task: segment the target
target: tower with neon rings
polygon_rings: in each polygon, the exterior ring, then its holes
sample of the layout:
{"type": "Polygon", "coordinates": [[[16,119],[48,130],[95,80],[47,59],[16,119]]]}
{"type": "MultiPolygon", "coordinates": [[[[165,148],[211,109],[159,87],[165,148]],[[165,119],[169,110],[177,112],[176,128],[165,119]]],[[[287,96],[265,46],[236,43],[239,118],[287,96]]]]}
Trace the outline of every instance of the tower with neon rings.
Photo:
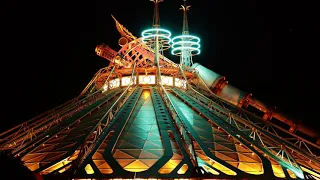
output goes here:
{"type": "Polygon", "coordinates": [[[173,38],[172,39],[172,49],[171,53],[174,55],[180,56],[180,64],[183,65],[191,67],[193,63],[192,56],[194,56],[200,54],[200,38],[189,34],[188,23],[187,16],[187,12],[190,8],[192,6],[187,6],[186,4],[186,0],[182,0],[184,1],[184,5],[181,5],[180,11],[181,9],[183,12],[183,26],[182,35],[177,36],[173,38]]]}
{"type": "Polygon", "coordinates": [[[171,36],[171,32],[165,29],[160,28],[159,15],[159,10],[158,6],[160,2],[163,2],[163,0],[150,0],[154,2],[154,10],[153,25],[151,29],[144,30],[142,33],[142,41],[150,48],[154,50],[154,55],[155,53],[154,60],[154,66],[158,66],[159,68],[159,52],[163,53],[163,51],[168,49],[170,48],[171,36]]]}

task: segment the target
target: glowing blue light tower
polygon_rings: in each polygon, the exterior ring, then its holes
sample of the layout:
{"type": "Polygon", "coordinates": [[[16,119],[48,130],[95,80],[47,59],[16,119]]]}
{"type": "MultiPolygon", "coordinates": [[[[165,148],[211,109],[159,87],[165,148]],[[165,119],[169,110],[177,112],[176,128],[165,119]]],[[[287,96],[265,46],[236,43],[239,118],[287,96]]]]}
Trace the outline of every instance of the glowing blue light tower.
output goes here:
{"type": "Polygon", "coordinates": [[[182,35],[177,36],[172,39],[172,49],[171,53],[174,55],[180,56],[180,63],[181,65],[190,66],[193,64],[192,57],[193,56],[200,54],[200,38],[197,37],[192,35],[189,35],[188,25],[187,16],[187,12],[191,6],[187,6],[186,4],[186,0],[182,0],[184,1],[184,5],[181,5],[181,10],[182,10],[184,14],[183,19],[183,26],[182,35]]]}
{"type": "Polygon", "coordinates": [[[154,55],[155,53],[154,60],[154,66],[157,66],[157,82],[160,82],[160,74],[159,55],[159,51],[163,53],[163,51],[170,48],[171,36],[171,32],[167,30],[159,28],[160,27],[159,18],[159,11],[158,6],[159,2],[163,2],[163,0],[150,0],[153,1],[155,5],[154,8],[153,27],[142,32],[142,41],[152,49],[154,50],[154,55]]]}

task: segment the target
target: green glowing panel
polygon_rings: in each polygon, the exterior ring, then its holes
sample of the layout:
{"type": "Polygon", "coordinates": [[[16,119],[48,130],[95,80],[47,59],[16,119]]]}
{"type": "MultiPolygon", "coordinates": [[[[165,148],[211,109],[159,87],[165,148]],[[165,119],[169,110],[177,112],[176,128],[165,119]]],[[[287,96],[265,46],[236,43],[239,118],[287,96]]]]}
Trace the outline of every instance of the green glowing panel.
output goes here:
{"type": "Polygon", "coordinates": [[[157,124],[155,113],[152,101],[150,91],[148,90],[144,90],[141,96],[136,105],[131,117],[128,121],[124,130],[119,139],[113,152],[113,156],[117,161],[125,170],[133,172],[139,172],[144,171],[148,169],[163,156],[164,151],[159,131],[157,124]]]}

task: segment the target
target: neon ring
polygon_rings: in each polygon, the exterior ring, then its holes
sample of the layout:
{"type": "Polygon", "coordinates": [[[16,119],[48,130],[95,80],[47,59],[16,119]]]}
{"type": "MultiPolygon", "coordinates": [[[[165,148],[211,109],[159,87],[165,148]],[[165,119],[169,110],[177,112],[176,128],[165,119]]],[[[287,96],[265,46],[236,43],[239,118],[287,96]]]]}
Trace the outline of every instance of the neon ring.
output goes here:
{"type": "Polygon", "coordinates": [[[149,46],[149,47],[153,48],[155,42],[155,38],[158,37],[158,41],[160,45],[161,45],[163,50],[165,50],[169,48],[170,47],[171,37],[170,39],[171,33],[171,32],[167,30],[158,28],[151,28],[153,29],[148,29],[142,32],[142,42],[149,46]]]}
{"type": "Polygon", "coordinates": [[[177,47],[179,48],[175,48],[170,52],[174,55],[181,55],[183,50],[186,50],[190,52],[192,56],[193,55],[197,55],[200,54],[201,50],[200,52],[200,49],[191,47],[177,47]]]}
{"type": "Polygon", "coordinates": [[[182,52],[190,53],[192,56],[200,54],[201,51],[200,50],[201,45],[199,44],[200,42],[200,38],[197,37],[192,35],[181,35],[173,38],[171,42],[172,42],[172,46],[173,50],[170,52],[174,55],[181,56],[182,54],[182,52]]]}
{"type": "Polygon", "coordinates": [[[172,39],[172,43],[175,43],[182,40],[185,41],[192,41],[196,43],[200,43],[200,38],[197,37],[192,35],[179,35],[181,36],[177,36],[173,38],[172,39]]]}
{"type": "Polygon", "coordinates": [[[172,48],[183,47],[189,47],[198,48],[198,49],[200,48],[200,44],[198,43],[196,43],[192,41],[179,41],[177,42],[172,44],[172,48]]]}

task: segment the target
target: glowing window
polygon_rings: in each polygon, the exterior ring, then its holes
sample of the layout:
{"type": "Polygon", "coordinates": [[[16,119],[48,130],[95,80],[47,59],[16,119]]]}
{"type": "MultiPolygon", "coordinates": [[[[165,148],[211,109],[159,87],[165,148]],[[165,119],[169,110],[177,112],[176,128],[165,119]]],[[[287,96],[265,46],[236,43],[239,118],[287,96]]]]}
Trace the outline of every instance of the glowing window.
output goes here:
{"type": "Polygon", "coordinates": [[[144,75],[140,75],[139,78],[139,84],[155,84],[155,75],[146,75],[148,76],[144,75]]]}
{"type": "Polygon", "coordinates": [[[164,85],[174,86],[173,85],[173,77],[167,76],[161,76],[163,86],[164,85]]]}
{"type": "MultiPolygon", "coordinates": [[[[128,86],[130,84],[131,80],[131,76],[125,76],[127,77],[122,77],[121,80],[122,86],[128,86]]],[[[136,76],[133,76],[133,81],[135,85],[136,83],[136,76]]]]}
{"type": "Polygon", "coordinates": [[[110,89],[112,89],[120,86],[120,79],[118,78],[114,79],[109,81],[109,85],[110,89]]]}
{"type": "Polygon", "coordinates": [[[184,80],[179,78],[175,78],[175,86],[177,87],[181,87],[186,89],[186,80],[184,80]]]}

